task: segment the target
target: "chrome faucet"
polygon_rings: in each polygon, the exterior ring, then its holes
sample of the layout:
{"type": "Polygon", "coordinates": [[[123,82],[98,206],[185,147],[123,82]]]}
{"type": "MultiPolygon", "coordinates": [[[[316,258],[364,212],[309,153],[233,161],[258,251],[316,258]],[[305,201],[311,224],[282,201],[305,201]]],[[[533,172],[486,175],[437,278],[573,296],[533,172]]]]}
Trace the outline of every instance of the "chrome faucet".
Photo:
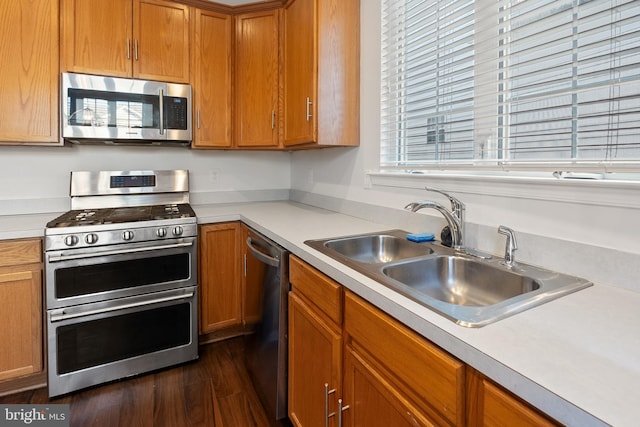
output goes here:
{"type": "Polygon", "coordinates": [[[504,226],[500,225],[497,232],[506,236],[506,240],[504,260],[504,265],[511,267],[516,264],[515,260],[514,253],[518,248],[514,230],[504,226]]]}
{"type": "Polygon", "coordinates": [[[453,248],[458,249],[463,248],[463,238],[464,234],[463,230],[464,224],[464,217],[465,205],[458,199],[445,192],[429,187],[425,187],[425,190],[435,192],[448,197],[451,204],[451,211],[450,211],[439,203],[432,201],[424,200],[411,203],[405,206],[405,209],[414,212],[424,208],[432,208],[440,212],[444,217],[451,231],[453,248]]]}

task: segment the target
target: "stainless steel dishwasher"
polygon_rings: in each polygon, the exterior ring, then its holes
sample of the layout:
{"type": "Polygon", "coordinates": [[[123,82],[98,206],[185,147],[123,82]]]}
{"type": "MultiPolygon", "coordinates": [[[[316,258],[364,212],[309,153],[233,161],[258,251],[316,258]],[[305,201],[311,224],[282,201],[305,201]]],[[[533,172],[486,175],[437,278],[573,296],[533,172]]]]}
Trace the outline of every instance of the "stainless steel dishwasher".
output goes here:
{"type": "Polygon", "coordinates": [[[244,262],[245,273],[247,282],[256,285],[253,289],[260,289],[259,307],[255,332],[246,337],[246,361],[247,367],[258,394],[268,415],[277,420],[287,417],[287,353],[288,349],[287,334],[287,297],[289,289],[288,270],[288,251],[252,229],[247,229],[246,250],[244,262]]]}

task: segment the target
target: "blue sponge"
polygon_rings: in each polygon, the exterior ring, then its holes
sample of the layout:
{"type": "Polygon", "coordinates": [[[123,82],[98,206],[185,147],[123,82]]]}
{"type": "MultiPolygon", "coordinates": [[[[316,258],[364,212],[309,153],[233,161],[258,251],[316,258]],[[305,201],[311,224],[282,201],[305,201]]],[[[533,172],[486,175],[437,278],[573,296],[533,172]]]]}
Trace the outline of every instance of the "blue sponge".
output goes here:
{"type": "Polygon", "coordinates": [[[432,241],[435,239],[435,235],[431,233],[415,233],[411,234],[407,234],[406,238],[410,241],[417,242],[423,242],[432,241]]]}

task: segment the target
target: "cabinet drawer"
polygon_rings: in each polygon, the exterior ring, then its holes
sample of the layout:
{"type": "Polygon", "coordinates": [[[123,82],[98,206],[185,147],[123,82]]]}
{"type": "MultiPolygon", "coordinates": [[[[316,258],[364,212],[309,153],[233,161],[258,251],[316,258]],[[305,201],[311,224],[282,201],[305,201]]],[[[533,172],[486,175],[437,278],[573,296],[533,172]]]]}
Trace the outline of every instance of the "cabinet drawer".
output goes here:
{"type": "Polygon", "coordinates": [[[16,240],[0,241],[0,267],[13,266],[36,263],[42,263],[41,239],[30,239],[28,240],[16,240]]]}
{"type": "Polygon", "coordinates": [[[295,293],[303,298],[310,304],[331,319],[336,325],[340,325],[342,321],[342,286],[315,269],[305,264],[298,257],[290,256],[290,282],[295,293]]]}
{"type": "Polygon", "coordinates": [[[465,365],[416,333],[350,292],[345,292],[345,309],[344,330],[347,337],[347,344],[370,355],[381,372],[386,372],[389,381],[393,382],[396,387],[402,390],[425,411],[451,425],[464,425],[464,389],[465,365]]]}

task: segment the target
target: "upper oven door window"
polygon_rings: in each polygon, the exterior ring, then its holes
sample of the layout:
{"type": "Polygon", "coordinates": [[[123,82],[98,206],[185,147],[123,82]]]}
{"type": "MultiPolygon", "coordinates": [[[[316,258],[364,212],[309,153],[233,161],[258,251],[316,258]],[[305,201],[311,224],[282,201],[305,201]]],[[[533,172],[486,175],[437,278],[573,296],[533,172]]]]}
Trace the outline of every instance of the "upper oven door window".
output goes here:
{"type": "Polygon", "coordinates": [[[98,301],[194,285],[197,283],[195,275],[196,270],[195,239],[186,239],[179,244],[146,249],[142,246],[126,245],[90,252],[85,251],[76,253],[68,251],[61,254],[49,253],[47,259],[47,308],[59,307],[98,301]]]}

